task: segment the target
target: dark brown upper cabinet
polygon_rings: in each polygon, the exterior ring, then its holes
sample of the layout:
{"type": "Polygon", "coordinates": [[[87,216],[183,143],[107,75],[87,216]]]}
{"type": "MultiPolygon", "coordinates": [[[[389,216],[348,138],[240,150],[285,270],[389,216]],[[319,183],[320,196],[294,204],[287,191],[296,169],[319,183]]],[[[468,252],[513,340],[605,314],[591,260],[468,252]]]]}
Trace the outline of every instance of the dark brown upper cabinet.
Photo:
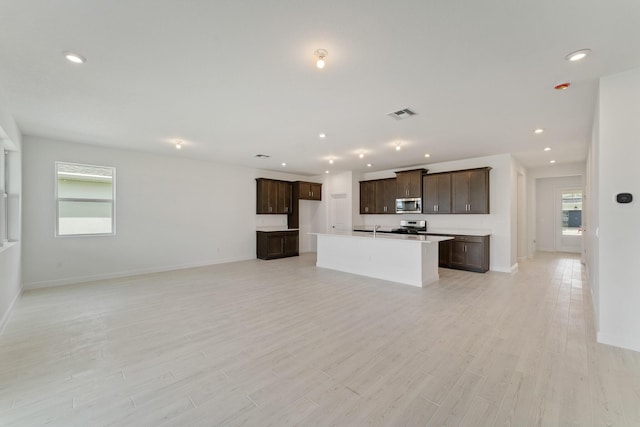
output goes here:
{"type": "Polygon", "coordinates": [[[473,214],[490,214],[490,198],[489,173],[492,168],[482,168],[451,172],[452,200],[452,213],[473,214]]]}
{"type": "Polygon", "coordinates": [[[415,169],[417,170],[402,171],[396,172],[396,198],[422,198],[422,175],[428,171],[425,169],[415,169]]]}
{"type": "Polygon", "coordinates": [[[321,200],[322,187],[321,183],[297,181],[294,186],[294,194],[297,194],[299,200],[321,200]]]}
{"type": "Polygon", "coordinates": [[[375,213],[382,214],[395,214],[395,203],[397,190],[396,189],[396,178],[391,178],[389,179],[382,179],[374,181],[375,190],[375,213]]]}
{"type": "Polygon", "coordinates": [[[447,172],[445,173],[440,173],[424,175],[423,178],[423,192],[422,199],[423,213],[428,214],[447,214],[451,213],[451,173],[447,172]]]}
{"type": "Polygon", "coordinates": [[[292,210],[292,186],[290,182],[284,181],[261,178],[256,179],[257,186],[256,214],[290,214],[292,210]]]}
{"type": "Polygon", "coordinates": [[[360,214],[369,214],[376,213],[375,183],[375,181],[360,181],[360,214]]]}

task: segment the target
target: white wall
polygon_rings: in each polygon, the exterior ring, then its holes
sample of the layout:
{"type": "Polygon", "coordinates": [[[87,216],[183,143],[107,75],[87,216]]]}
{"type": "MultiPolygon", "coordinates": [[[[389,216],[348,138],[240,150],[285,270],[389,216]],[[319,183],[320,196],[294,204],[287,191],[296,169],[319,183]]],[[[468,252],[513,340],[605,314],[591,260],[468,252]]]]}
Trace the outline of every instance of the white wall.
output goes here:
{"type": "Polygon", "coordinates": [[[536,197],[537,201],[536,206],[536,247],[538,251],[554,251],[581,252],[581,238],[577,236],[577,241],[572,245],[565,247],[559,246],[558,235],[561,231],[558,227],[561,219],[559,200],[559,196],[558,192],[564,189],[583,189],[582,176],[567,176],[569,177],[547,178],[538,178],[536,181],[536,197]]]}
{"type": "Polygon", "coordinates": [[[640,351],[640,269],[636,268],[640,253],[640,169],[637,164],[640,156],[640,68],[627,72],[605,77],[600,80],[598,134],[596,148],[591,154],[598,165],[596,169],[598,186],[598,220],[595,232],[598,246],[598,284],[599,324],[598,341],[605,343],[640,351]],[[622,192],[633,193],[634,201],[629,204],[620,204],[615,201],[615,195],[622,192]]]}
{"type": "Polygon", "coordinates": [[[9,228],[8,239],[14,242],[0,246],[0,330],[1,332],[10,315],[11,309],[22,291],[21,284],[21,251],[20,206],[21,184],[21,162],[20,158],[21,142],[21,135],[13,118],[4,107],[4,102],[0,97],[0,150],[9,150],[9,182],[6,187],[9,198],[9,228]]]}
{"type": "Polygon", "coordinates": [[[599,184],[598,180],[599,170],[598,154],[599,150],[599,98],[596,103],[594,114],[594,121],[592,135],[592,140],[589,146],[587,160],[585,180],[584,216],[583,220],[584,240],[584,259],[587,269],[587,273],[589,280],[593,303],[596,332],[600,330],[600,325],[599,270],[599,241],[598,237],[599,221],[599,184]]]}
{"type": "Polygon", "coordinates": [[[23,149],[24,161],[24,186],[23,283],[26,288],[56,285],[119,276],[256,258],[255,226],[286,224],[286,215],[255,215],[256,176],[294,181],[304,177],[182,158],[111,149],[25,136],[23,149]],[[55,183],[54,161],[114,166],[117,172],[116,193],[116,236],[54,237],[55,215],[54,187],[55,183]]]}
{"type": "MultiPolygon", "coordinates": [[[[426,219],[428,229],[439,229],[443,228],[467,230],[491,230],[490,251],[490,269],[494,271],[510,272],[517,267],[517,261],[512,252],[512,241],[515,237],[512,232],[513,210],[516,206],[512,201],[515,186],[512,182],[514,178],[512,172],[515,167],[509,154],[491,156],[417,166],[410,169],[422,167],[433,173],[483,167],[491,167],[490,176],[490,214],[472,215],[437,215],[415,214],[391,215],[360,215],[358,210],[354,209],[353,216],[353,223],[359,225],[372,225],[397,226],[401,219],[426,219]]],[[[361,180],[395,177],[396,169],[363,174],[361,180]]],[[[359,193],[356,193],[355,199],[359,199],[359,193]]]]}

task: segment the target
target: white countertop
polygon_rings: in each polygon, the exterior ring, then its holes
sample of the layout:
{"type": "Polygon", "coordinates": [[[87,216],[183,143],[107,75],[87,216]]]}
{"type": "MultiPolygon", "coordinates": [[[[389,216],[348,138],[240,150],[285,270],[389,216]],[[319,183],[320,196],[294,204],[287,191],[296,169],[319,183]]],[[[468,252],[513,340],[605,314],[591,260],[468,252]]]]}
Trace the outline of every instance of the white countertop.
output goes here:
{"type": "Polygon", "coordinates": [[[260,227],[256,227],[256,231],[263,232],[271,232],[290,231],[299,231],[299,229],[297,228],[288,228],[285,226],[262,226],[260,227]]]}
{"type": "Polygon", "coordinates": [[[454,237],[440,236],[417,235],[378,233],[374,234],[370,232],[348,231],[339,231],[341,232],[323,233],[308,233],[313,235],[330,236],[351,237],[367,239],[381,239],[394,240],[415,241],[423,243],[437,243],[446,240],[452,240],[454,237]]]}

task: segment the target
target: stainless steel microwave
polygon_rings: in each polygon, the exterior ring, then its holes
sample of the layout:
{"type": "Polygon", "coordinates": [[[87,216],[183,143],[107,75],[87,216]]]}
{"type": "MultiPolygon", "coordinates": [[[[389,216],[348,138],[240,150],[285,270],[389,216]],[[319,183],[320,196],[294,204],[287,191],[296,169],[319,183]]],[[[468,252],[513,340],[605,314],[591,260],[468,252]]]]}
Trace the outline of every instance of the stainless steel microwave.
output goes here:
{"type": "Polygon", "coordinates": [[[422,198],[400,198],[396,200],[396,213],[422,213],[422,198]]]}

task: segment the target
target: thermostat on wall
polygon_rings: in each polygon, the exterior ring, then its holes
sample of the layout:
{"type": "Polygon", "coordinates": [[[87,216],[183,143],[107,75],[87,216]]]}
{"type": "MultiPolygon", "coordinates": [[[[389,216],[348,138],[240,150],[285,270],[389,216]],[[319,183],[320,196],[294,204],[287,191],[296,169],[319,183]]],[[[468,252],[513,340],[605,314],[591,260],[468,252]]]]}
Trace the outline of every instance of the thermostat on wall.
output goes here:
{"type": "Polygon", "coordinates": [[[631,193],[620,193],[616,195],[616,202],[625,204],[627,203],[631,203],[633,199],[633,197],[631,193]]]}

